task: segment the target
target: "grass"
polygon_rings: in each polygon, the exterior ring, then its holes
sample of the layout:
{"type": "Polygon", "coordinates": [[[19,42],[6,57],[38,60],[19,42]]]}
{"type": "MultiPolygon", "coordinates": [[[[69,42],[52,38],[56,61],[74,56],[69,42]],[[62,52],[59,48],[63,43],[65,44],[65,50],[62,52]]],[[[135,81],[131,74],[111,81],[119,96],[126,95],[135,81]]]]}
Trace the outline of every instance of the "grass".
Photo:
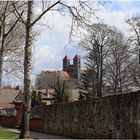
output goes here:
{"type": "Polygon", "coordinates": [[[0,129],[0,139],[18,139],[19,136],[20,135],[15,132],[12,132],[8,130],[4,129],[0,129]]]}

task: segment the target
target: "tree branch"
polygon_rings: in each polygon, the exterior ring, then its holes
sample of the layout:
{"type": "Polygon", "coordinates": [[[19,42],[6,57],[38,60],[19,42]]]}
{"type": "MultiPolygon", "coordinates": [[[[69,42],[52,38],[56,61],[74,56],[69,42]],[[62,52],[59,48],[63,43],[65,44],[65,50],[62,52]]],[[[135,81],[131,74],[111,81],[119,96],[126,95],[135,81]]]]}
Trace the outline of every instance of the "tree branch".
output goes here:
{"type": "MultiPolygon", "coordinates": [[[[20,18],[20,16],[15,22],[13,25],[5,35],[5,37],[11,32],[16,25],[20,18]]],[[[23,10],[20,15],[21,17],[23,13],[23,10]]]]}
{"type": "Polygon", "coordinates": [[[45,14],[52,8],[56,5],[60,3],[61,0],[58,1],[53,4],[48,8],[41,14],[29,25],[32,26],[45,14]]]}
{"type": "Polygon", "coordinates": [[[15,10],[15,11],[18,15],[18,16],[25,25],[26,25],[26,23],[19,12],[18,11],[14,3],[11,1],[12,4],[15,10]]]}

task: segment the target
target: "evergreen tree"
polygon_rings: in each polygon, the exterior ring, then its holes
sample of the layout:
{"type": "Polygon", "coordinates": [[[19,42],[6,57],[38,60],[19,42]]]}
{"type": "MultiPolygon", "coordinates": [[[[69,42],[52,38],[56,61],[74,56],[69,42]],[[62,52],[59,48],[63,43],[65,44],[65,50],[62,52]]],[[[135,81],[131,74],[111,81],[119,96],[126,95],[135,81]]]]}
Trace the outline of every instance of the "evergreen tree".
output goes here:
{"type": "Polygon", "coordinates": [[[36,90],[32,92],[31,104],[33,108],[35,105],[40,106],[41,105],[42,99],[41,92],[40,91],[36,91],[36,90]]]}

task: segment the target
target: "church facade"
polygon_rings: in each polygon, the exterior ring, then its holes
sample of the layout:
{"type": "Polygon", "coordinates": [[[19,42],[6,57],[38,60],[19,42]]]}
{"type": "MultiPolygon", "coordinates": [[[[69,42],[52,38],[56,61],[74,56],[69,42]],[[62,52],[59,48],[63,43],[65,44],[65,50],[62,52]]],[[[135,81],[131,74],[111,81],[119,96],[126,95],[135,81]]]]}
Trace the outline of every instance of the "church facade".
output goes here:
{"type": "Polygon", "coordinates": [[[73,59],[73,64],[70,64],[70,60],[67,55],[63,58],[63,71],[66,71],[71,77],[79,80],[80,78],[81,63],[81,61],[80,56],[76,54],[73,59]]]}

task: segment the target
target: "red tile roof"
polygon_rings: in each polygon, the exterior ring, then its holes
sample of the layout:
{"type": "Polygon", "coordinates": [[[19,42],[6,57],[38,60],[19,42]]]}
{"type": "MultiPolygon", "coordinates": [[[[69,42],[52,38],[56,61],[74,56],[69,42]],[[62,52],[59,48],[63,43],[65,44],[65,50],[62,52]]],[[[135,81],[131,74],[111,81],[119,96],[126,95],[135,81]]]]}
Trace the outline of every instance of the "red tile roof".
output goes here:
{"type": "Polygon", "coordinates": [[[65,60],[63,59],[70,60],[67,55],[62,59],[65,60]]]}
{"type": "Polygon", "coordinates": [[[10,85],[9,86],[5,86],[1,89],[13,89],[10,85]]]}
{"type": "Polygon", "coordinates": [[[74,61],[76,58],[76,60],[80,59],[80,56],[76,54],[74,58],[73,57],[74,61]]]}
{"type": "Polygon", "coordinates": [[[14,104],[8,103],[0,103],[0,109],[5,109],[14,108],[15,107],[14,104]]]}

